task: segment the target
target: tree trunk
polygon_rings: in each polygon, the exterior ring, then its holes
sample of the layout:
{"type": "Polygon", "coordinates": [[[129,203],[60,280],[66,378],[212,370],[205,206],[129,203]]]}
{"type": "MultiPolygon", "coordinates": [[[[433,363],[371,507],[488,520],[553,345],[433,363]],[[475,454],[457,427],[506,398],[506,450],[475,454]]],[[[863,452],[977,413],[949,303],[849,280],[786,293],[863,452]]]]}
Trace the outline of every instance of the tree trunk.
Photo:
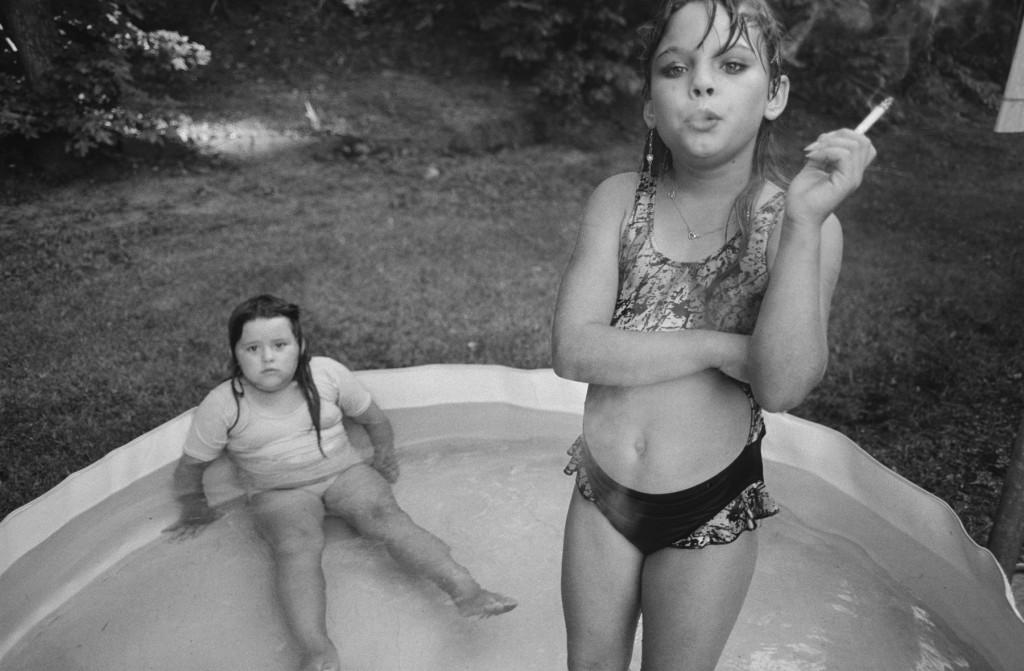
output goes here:
{"type": "Polygon", "coordinates": [[[1013,578],[1024,544],[1024,420],[1023,418],[1012,450],[1010,461],[1004,479],[1004,483],[995,520],[991,531],[988,547],[998,561],[1008,580],[1013,578]]]}
{"type": "Polygon", "coordinates": [[[60,38],[56,28],[50,0],[0,0],[0,14],[5,30],[16,47],[19,60],[32,90],[36,92],[45,92],[50,89],[51,83],[47,75],[51,69],[60,45],[60,38]]]}

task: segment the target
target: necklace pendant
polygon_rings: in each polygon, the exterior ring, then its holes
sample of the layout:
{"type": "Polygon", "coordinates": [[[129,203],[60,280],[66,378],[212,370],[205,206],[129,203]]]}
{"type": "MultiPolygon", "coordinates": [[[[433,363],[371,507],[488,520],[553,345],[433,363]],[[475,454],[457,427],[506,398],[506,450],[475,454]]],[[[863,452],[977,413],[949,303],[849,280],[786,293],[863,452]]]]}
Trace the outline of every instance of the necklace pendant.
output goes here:
{"type": "Polygon", "coordinates": [[[693,240],[697,239],[702,236],[691,231],[688,231],[688,239],[693,240]]]}

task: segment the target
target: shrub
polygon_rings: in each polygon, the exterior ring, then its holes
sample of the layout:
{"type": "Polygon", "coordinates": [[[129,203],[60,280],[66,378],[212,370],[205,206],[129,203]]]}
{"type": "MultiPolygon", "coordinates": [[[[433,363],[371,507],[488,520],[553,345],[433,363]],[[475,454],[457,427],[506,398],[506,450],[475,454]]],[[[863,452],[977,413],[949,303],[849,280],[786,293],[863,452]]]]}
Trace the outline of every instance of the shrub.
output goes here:
{"type": "Polygon", "coordinates": [[[15,54],[4,39],[0,48],[0,140],[20,137],[29,139],[55,135],[67,137],[66,150],[83,156],[101,145],[114,145],[121,137],[132,137],[157,143],[174,132],[181,120],[167,96],[157,98],[144,90],[167,93],[186,74],[209,62],[210,54],[204,47],[175,32],[159,30],[149,32],[139,29],[114,2],[102,1],[91,7],[99,13],[87,13],[79,8],[62,11],[55,19],[63,44],[55,59],[50,79],[52,85],[47,91],[33,91],[17,65],[15,54]]]}
{"type": "MultiPolygon", "coordinates": [[[[927,103],[956,97],[992,107],[1007,73],[1024,0],[828,0],[770,0],[790,32],[791,44],[787,51],[788,71],[797,84],[796,95],[813,95],[815,108],[838,113],[863,112],[868,101],[892,93],[927,103]]],[[[484,43],[502,72],[531,83],[543,101],[562,111],[579,111],[639,92],[637,29],[650,15],[660,0],[361,0],[358,5],[434,26],[466,26],[484,36],[484,43]]]]}
{"type": "Polygon", "coordinates": [[[605,106],[624,94],[633,96],[639,92],[637,28],[650,12],[653,2],[631,2],[627,0],[606,0],[600,3],[580,0],[498,0],[479,15],[479,29],[493,40],[500,66],[507,72],[533,78],[542,99],[561,110],[582,112],[591,106],[605,106]]]}
{"type": "Polygon", "coordinates": [[[952,0],[942,3],[921,0],[896,2],[892,0],[776,0],[796,42],[790,50],[790,76],[798,82],[794,92],[799,96],[814,95],[814,105],[828,111],[842,113],[865,109],[866,101],[892,93],[922,103],[959,100],[994,108],[998,105],[1002,83],[1007,75],[1012,54],[1013,25],[1019,24],[1020,0],[952,0]]]}
{"type": "Polygon", "coordinates": [[[541,97],[559,108],[581,110],[593,105],[610,104],[622,93],[637,94],[636,57],[637,42],[635,28],[644,19],[650,4],[617,0],[590,2],[582,0],[501,0],[489,6],[479,17],[480,30],[492,39],[499,62],[507,72],[533,78],[541,97]]]}
{"type": "Polygon", "coordinates": [[[650,13],[657,0],[368,0],[361,3],[376,20],[410,20],[419,27],[432,26],[440,31],[474,35],[499,71],[514,79],[531,84],[542,101],[563,112],[582,111],[589,106],[607,104],[622,94],[638,94],[636,28],[650,13]]]}

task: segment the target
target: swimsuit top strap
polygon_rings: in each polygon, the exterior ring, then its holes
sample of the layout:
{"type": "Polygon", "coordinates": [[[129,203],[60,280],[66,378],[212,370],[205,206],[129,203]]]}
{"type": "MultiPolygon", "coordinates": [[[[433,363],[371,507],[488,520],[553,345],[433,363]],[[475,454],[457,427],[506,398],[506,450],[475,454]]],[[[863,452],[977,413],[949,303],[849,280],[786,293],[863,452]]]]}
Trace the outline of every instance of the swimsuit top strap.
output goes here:
{"type": "Polygon", "coordinates": [[[653,221],[654,211],[654,203],[656,192],[656,181],[647,170],[639,173],[634,199],[632,214],[627,221],[621,236],[622,241],[635,238],[642,230],[648,228],[653,221]]]}

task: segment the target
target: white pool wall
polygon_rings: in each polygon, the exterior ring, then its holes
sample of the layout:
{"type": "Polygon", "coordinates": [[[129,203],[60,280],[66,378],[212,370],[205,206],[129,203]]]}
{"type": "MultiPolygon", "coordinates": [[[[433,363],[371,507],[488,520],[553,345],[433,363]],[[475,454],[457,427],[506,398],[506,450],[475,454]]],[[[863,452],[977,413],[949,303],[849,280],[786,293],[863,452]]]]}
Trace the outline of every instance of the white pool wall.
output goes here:
{"type": "MultiPolygon", "coordinates": [[[[949,564],[958,584],[934,584],[936,579],[900,562],[899,547],[865,547],[866,551],[901,580],[914,581],[940,601],[939,610],[953,613],[954,626],[971,627],[971,637],[1009,671],[1018,668],[1024,635],[1024,621],[1016,607],[1010,587],[993,556],[970,539],[957,516],[947,504],[878,463],[842,434],[786,414],[767,414],[768,437],[763,448],[767,471],[777,464],[810,472],[872,509],[879,519],[906,534],[949,564]]],[[[7,571],[21,558],[44,543],[75,517],[139,479],[177,461],[191,415],[190,410],[114,451],[0,521],[0,659],[34,625],[127,554],[151,541],[159,527],[121,539],[117,545],[97,547],[69,567],[61,557],[32,568],[52,577],[45,590],[20,590],[7,571]]],[[[385,410],[393,410],[397,445],[401,448],[446,437],[529,438],[531,428],[513,413],[486,412],[488,423],[455,424],[448,415],[430,409],[451,404],[499,404],[566,415],[567,427],[578,425],[587,386],[559,378],[549,369],[525,370],[496,366],[446,364],[399,369],[359,371],[357,375],[385,410]]],[[[835,518],[826,501],[803,501],[803,515],[835,518]]],[[[789,498],[800,498],[805,492],[787,492],[789,498]]]]}

